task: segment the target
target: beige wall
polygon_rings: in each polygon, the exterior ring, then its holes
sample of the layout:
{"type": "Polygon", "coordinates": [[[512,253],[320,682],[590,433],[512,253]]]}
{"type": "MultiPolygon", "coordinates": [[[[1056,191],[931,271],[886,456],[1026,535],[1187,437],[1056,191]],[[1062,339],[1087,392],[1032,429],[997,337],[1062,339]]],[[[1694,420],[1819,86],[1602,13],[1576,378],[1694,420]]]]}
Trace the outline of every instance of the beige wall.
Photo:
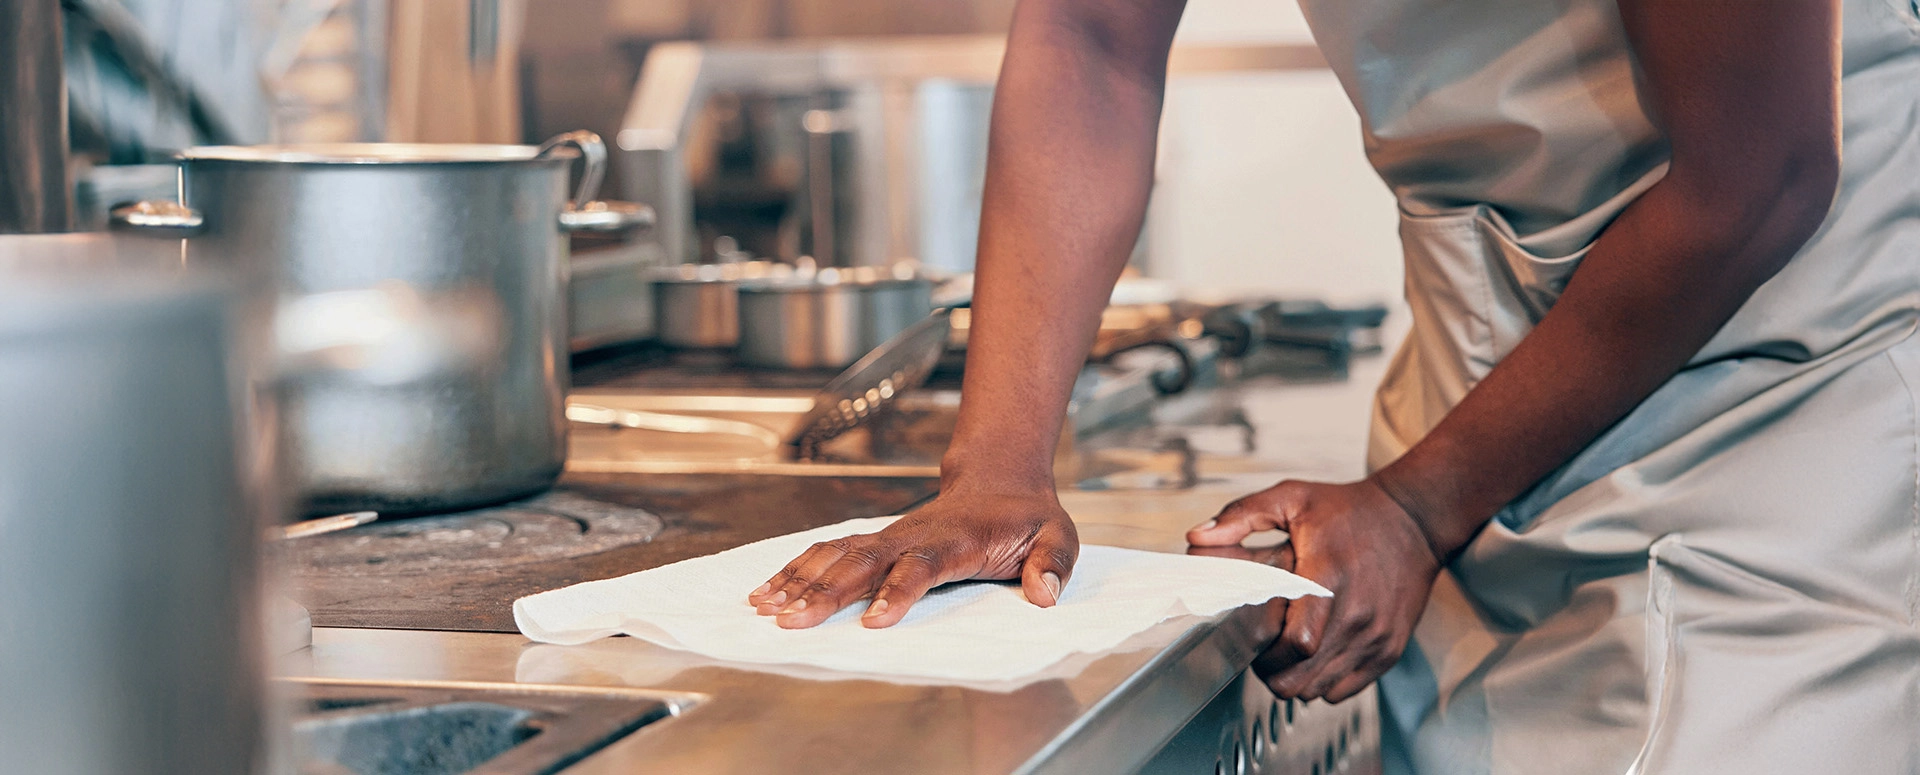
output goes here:
{"type": "MultiPolygon", "coordinates": [[[[1158,179],[1147,235],[1149,273],[1198,291],[1215,290],[1231,294],[1257,292],[1320,296],[1338,300],[1395,300],[1402,294],[1396,212],[1389,192],[1365,161],[1357,116],[1331,72],[1320,71],[1186,78],[1170,86],[1163,121],[1158,179]]],[[[1177,42],[1311,41],[1296,4],[1282,0],[1190,0],[1177,42]]]]}
{"type": "MultiPolygon", "coordinates": [[[[1147,234],[1148,272],[1194,289],[1312,295],[1345,300],[1395,300],[1401,295],[1398,244],[1392,199],[1363,158],[1357,118],[1330,72],[1297,72],[1181,79],[1170,88],[1164,117],[1158,182],[1147,234]]],[[[533,61],[527,82],[537,106],[533,135],[586,126],[608,134],[616,128],[638,70],[631,42],[679,38],[741,38],[1003,31],[1014,0],[535,0],[530,7],[525,47],[533,61]]],[[[1183,41],[1309,41],[1305,23],[1289,0],[1190,0],[1179,38],[1183,41]]]]}

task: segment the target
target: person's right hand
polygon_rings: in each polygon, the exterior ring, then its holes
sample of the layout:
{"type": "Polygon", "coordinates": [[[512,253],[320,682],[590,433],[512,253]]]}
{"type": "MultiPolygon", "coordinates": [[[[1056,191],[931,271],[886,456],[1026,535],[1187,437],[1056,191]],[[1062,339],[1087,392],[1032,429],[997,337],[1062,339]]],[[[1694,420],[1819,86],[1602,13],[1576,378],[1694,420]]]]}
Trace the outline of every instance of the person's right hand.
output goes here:
{"type": "Polygon", "coordinates": [[[872,597],[861,620],[866,627],[879,628],[895,624],[933,587],[954,581],[1019,579],[1028,601],[1046,608],[1055,605],[1077,559],[1079,545],[1075,527],[1051,491],[1015,494],[956,491],[947,492],[880,531],[816,544],[747,596],[760,615],[777,615],[776,624],[787,629],[813,627],[850,604],[872,597]]]}

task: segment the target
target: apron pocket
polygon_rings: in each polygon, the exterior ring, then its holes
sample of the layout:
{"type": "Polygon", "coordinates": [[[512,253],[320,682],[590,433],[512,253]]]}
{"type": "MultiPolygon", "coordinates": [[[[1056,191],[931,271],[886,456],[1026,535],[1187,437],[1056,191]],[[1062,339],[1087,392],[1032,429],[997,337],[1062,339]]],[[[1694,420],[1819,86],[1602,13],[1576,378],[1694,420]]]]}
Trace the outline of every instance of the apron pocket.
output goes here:
{"type": "Polygon", "coordinates": [[[1400,214],[1400,233],[1405,261],[1406,294],[1413,322],[1408,344],[1419,349],[1427,366],[1444,369],[1468,386],[1479,380],[1502,353],[1496,352],[1492,330],[1496,295],[1486,242],[1479,224],[1480,207],[1439,215],[1400,214]]]}
{"type": "Polygon", "coordinates": [[[1528,329],[1539,322],[1565,289],[1567,282],[1591,248],[1593,243],[1589,241],[1570,254],[1556,257],[1540,256],[1522,246],[1510,226],[1497,212],[1484,209],[1477,221],[1488,245],[1496,250],[1511,288],[1511,296],[1518,301],[1528,320],[1528,329]]]}
{"type": "Polygon", "coordinates": [[[1561,258],[1538,257],[1521,246],[1504,220],[1487,206],[1476,206],[1438,215],[1414,215],[1401,212],[1401,236],[1405,253],[1408,300],[1416,323],[1413,335],[1424,350],[1446,356],[1426,363],[1456,369],[1455,376],[1469,385],[1476,383],[1536,325],[1559,295],[1586,252],[1586,248],[1561,258]]]}

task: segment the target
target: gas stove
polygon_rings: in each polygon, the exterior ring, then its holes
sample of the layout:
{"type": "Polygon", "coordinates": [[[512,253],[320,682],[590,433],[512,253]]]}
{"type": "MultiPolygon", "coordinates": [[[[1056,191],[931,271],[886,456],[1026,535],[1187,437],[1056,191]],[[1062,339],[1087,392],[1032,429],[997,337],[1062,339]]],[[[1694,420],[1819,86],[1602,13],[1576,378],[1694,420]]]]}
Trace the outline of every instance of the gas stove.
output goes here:
{"type": "Polygon", "coordinates": [[[650,541],[663,528],[660,519],[639,508],[594,499],[566,490],[558,490],[506,505],[457,513],[378,522],[358,529],[325,534],[289,542],[286,557],[301,574],[311,577],[433,574],[479,570],[490,571],[522,564],[562,561],[650,541]]]}
{"type": "Polygon", "coordinates": [[[515,632],[510,605],[519,597],[584,581],[613,577],[731,548],[745,543],[854,518],[901,513],[937,492],[938,479],[923,477],[834,477],[751,474],[569,474],[553,491],[524,501],[462,513],[402,518],[276,543],[272,556],[292,598],[308,609],[314,626],[515,632]]]}

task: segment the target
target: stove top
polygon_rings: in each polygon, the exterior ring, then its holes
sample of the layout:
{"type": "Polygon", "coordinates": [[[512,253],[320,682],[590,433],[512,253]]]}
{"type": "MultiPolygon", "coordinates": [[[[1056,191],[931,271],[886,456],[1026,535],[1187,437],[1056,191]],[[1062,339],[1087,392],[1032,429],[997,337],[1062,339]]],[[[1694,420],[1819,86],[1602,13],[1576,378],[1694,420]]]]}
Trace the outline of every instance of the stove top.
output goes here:
{"type": "MultiPolygon", "coordinates": [[[[314,626],[514,632],[511,603],[519,597],[584,581],[608,578],[712,553],[762,539],[854,518],[900,513],[932,496],[939,488],[937,478],[904,478],[702,474],[570,474],[548,494],[507,505],[456,514],[402,518],[274,544],[272,553],[291,597],[309,610],[314,626]]],[[[743,580],[742,596],[756,581],[743,580]]]]}
{"type": "Polygon", "coordinates": [[[523,564],[556,561],[589,555],[651,540],[664,526],[658,518],[641,509],[584,497],[573,492],[557,491],[507,505],[452,514],[401,519],[293,541],[289,546],[290,558],[303,575],[426,574],[475,569],[489,570],[523,564]]]}

